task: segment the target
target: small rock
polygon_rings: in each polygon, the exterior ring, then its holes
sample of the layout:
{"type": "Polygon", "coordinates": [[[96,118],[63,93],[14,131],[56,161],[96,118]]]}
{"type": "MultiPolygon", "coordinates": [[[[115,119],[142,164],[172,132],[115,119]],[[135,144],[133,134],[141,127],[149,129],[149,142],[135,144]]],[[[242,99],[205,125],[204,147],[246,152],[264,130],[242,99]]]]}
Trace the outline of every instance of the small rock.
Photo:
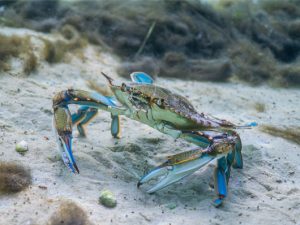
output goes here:
{"type": "Polygon", "coordinates": [[[17,144],[15,148],[15,150],[19,153],[23,155],[28,151],[28,143],[25,141],[23,140],[17,144]]]}
{"type": "Polygon", "coordinates": [[[38,187],[41,189],[46,190],[47,188],[47,186],[39,185],[38,187]]]}
{"type": "Polygon", "coordinates": [[[103,205],[110,208],[114,208],[115,207],[117,203],[115,195],[110,191],[108,190],[104,190],[103,192],[102,190],[99,200],[99,202],[103,205]]]}

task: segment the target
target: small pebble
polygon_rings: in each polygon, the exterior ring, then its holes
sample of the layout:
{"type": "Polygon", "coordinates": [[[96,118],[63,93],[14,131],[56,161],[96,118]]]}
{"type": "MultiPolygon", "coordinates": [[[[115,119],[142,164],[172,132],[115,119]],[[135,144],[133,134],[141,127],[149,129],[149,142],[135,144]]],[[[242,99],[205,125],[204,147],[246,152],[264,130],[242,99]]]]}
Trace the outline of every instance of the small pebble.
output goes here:
{"type": "Polygon", "coordinates": [[[22,140],[22,141],[16,144],[15,150],[19,153],[23,155],[28,151],[28,143],[26,141],[22,140]]]}
{"type": "Polygon", "coordinates": [[[108,190],[104,190],[103,192],[102,190],[99,200],[99,202],[103,205],[109,208],[113,208],[115,207],[117,203],[115,195],[110,191],[108,190]]]}

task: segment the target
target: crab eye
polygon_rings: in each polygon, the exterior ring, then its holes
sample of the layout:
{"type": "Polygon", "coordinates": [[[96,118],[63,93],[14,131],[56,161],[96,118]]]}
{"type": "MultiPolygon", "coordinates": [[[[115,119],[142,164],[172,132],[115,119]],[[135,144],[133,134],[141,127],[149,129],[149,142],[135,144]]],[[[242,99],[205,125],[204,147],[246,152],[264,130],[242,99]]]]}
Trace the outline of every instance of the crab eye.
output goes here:
{"type": "Polygon", "coordinates": [[[124,83],[122,83],[121,89],[124,93],[126,90],[126,84],[124,83]]]}
{"type": "Polygon", "coordinates": [[[163,102],[163,99],[156,99],[155,101],[158,106],[161,106],[163,102]]]}

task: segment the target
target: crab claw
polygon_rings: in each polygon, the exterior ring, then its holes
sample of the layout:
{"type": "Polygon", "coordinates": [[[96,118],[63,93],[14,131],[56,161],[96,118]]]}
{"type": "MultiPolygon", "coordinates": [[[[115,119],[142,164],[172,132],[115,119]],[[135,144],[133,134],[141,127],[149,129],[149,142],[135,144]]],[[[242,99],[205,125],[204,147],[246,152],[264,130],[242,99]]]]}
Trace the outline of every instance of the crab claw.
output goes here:
{"type": "Polygon", "coordinates": [[[174,183],[187,176],[193,173],[214,159],[215,157],[212,156],[207,154],[202,154],[201,156],[195,159],[181,163],[172,165],[168,165],[168,163],[165,163],[160,166],[157,167],[147,174],[141,178],[137,185],[139,187],[143,184],[153,179],[163,176],[156,184],[147,191],[147,193],[153,193],[159,190],[164,188],[169,185],[174,183]]]}
{"type": "Polygon", "coordinates": [[[72,136],[70,135],[66,135],[62,137],[59,137],[58,143],[60,152],[65,165],[74,173],[76,174],[77,172],[79,175],[79,170],[75,161],[74,157],[72,153],[72,136]]]}
{"type": "Polygon", "coordinates": [[[70,113],[68,109],[68,108],[61,107],[54,110],[53,128],[54,128],[57,143],[58,147],[59,150],[64,163],[74,174],[79,173],[79,170],[76,164],[72,151],[72,121],[70,113]]]}

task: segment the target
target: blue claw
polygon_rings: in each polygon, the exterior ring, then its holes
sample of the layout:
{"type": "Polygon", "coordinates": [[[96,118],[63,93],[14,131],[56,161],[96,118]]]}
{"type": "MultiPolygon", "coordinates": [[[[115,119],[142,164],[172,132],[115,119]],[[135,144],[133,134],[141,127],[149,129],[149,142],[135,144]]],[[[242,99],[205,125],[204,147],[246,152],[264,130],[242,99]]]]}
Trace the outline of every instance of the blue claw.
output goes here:
{"type": "Polygon", "coordinates": [[[66,135],[62,137],[59,137],[58,142],[60,152],[63,160],[65,164],[72,172],[76,174],[77,172],[79,175],[79,170],[75,161],[74,157],[72,153],[72,136],[70,135],[66,135]]]}
{"type": "Polygon", "coordinates": [[[147,74],[143,72],[134,72],[130,74],[130,76],[133,82],[145,84],[153,84],[153,79],[147,74]]]}
{"type": "Polygon", "coordinates": [[[147,191],[149,193],[153,193],[168,186],[168,185],[172,184],[193,173],[214,159],[214,157],[209,155],[203,155],[197,159],[183,163],[170,166],[158,167],[154,169],[149,173],[141,178],[137,185],[138,187],[147,182],[160,176],[164,176],[159,180],[160,181],[147,191]]]}
{"type": "Polygon", "coordinates": [[[58,133],[56,129],[54,129],[56,140],[60,154],[64,163],[72,172],[76,174],[77,172],[79,175],[79,170],[75,161],[72,151],[72,135],[69,133],[58,135],[58,133]]]}
{"type": "Polygon", "coordinates": [[[66,166],[74,173],[79,173],[79,171],[72,153],[72,118],[69,109],[66,107],[59,107],[54,109],[53,128],[53,129],[55,133],[56,141],[63,160],[66,166]]]}
{"type": "MultiPolygon", "coordinates": [[[[137,187],[139,187],[143,184],[149,181],[153,178],[161,176],[167,173],[168,168],[166,167],[158,167],[152,170],[147,174],[142,177],[139,181],[137,185],[137,187]]],[[[171,169],[170,167],[169,169],[171,169]]]]}

